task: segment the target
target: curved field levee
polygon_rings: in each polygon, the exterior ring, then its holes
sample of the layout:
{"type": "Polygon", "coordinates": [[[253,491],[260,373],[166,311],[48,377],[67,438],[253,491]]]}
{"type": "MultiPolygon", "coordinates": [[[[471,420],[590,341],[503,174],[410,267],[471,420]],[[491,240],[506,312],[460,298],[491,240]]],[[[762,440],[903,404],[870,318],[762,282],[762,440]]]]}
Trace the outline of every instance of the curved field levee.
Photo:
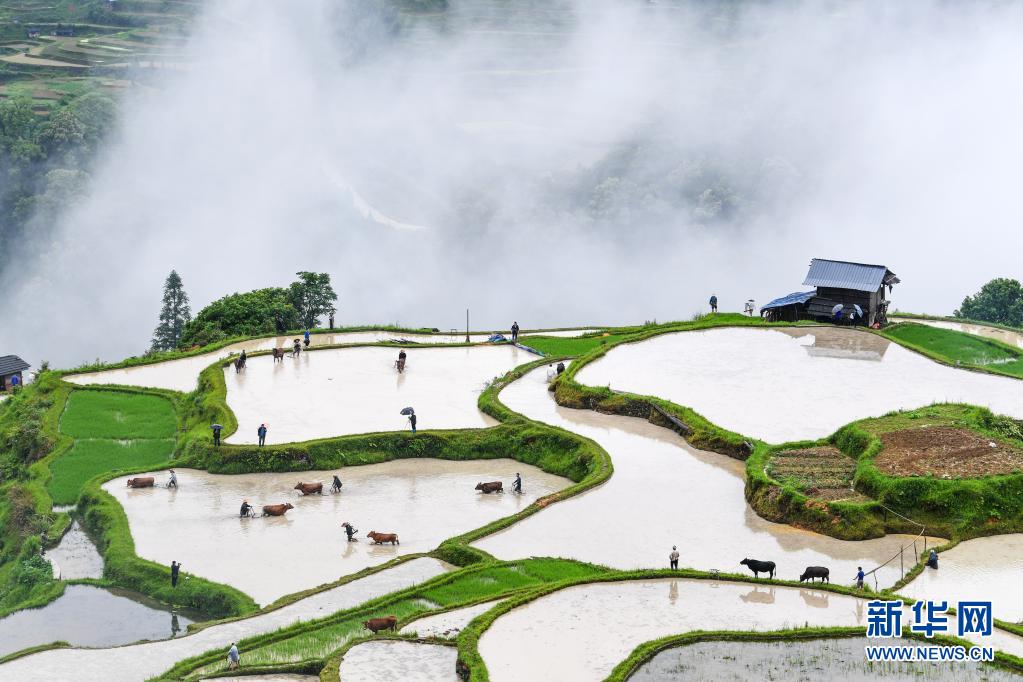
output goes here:
{"type": "Polygon", "coordinates": [[[920,407],[935,402],[961,402],[989,407],[995,412],[1023,418],[1023,383],[1013,379],[961,371],[936,363],[875,334],[851,329],[815,327],[783,329],[751,329],[729,328],[660,335],[638,343],[617,345],[602,357],[579,370],[574,378],[581,383],[660,397],[691,408],[724,429],[775,443],[824,438],[851,421],[900,409],[920,407]]]}
{"type": "MultiPolygon", "coordinates": [[[[748,557],[777,563],[777,578],[796,580],[807,565],[829,566],[834,583],[851,584],[859,565],[869,570],[887,560],[913,536],[893,535],[866,541],[845,541],[761,519],[744,501],[744,464],[724,455],[695,449],[673,432],[640,419],[559,407],[548,393],[543,370],[537,370],[501,391],[501,400],[511,409],[537,420],[593,439],[609,453],[616,469],[613,477],[603,485],[476,542],[475,546],[503,559],[534,555],[566,557],[623,569],[666,567],[673,544],[681,553],[680,565],[704,570],[745,571],[739,562],[748,557]]],[[[878,571],[879,586],[890,586],[902,577],[902,568],[897,561],[878,571]]],[[[907,561],[906,570],[915,562],[915,554],[907,561]]]]}
{"type": "MultiPolygon", "coordinates": [[[[866,627],[866,600],[821,590],[775,586],[760,586],[720,581],[661,578],[654,580],[628,580],[592,583],[569,587],[547,594],[498,616],[479,639],[479,651],[492,682],[508,682],[527,679],[555,679],[564,682],[605,679],[639,644],[662,637],[693,631],[767,632],[800,628],[866,627]]],[[[975,641],[1015,656],[1023,655],[1023,638],[997,630],[991,637],[976,637],[975,641]]],[[[953,634],[956,630],[954,616],[948,618],[953,634]]],[[[903,615],[903,622],[910,622],[908,609],[903,615]]]]}
{"type": "Polygon", "coordinates": [[[911,322],[941,329],[945,329],[983,337],[996,340],[1009,345],[1023,349],[1023,332],[1017,330],[967,321],[958,321],[950,319],[941,319],[921,317],[904,317],[896,316],[891,318],[891,322],[911,322]]]}

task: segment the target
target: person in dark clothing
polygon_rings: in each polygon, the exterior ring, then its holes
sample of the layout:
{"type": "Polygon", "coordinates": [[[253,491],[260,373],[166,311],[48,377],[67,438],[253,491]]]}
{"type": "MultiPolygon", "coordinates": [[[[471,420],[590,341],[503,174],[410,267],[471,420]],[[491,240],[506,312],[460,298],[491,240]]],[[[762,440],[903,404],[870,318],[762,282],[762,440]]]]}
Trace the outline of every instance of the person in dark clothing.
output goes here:
{"type": "Polygon", "coordinates": [[[355,541],[354,536],[358,531],[348,522],[346,521],[341,524],[347,537],[347,541],[351,542],[355,541]]]}
{"type": "Polygon", "coordinates": [[[522,480],[520,474],[516,473],[514,482],[513,483],[513,491],[517,493],[522,493],[522,480]]]}
{"type": "Polygon", "coordinates": [[[864,585],[865,574],[861,566],[860,566],[855,577],[856,583],[857,588],[863,589],[864,585]]]}
{"type": "Polygon", "coordinates": [[[511,327],[512,338],[512,342],[517,341],[519,330],[519,326],[516,320],[511,327]]]}
{"type": "Polygon", "coordinates": [[[405,349],[401,349],[399,353],[397,362],[396,363],[396,367],[401,374],[405,367],[407,356],[405,349]]]}
{"type": "Polygon", "coordinates": [[[240,365],[243,369],[246,365],[247,359],[247,356],[245,350],[242,350],[240,355],[239,362],[240,360],[240,365]]]}
{"type": "Polygon", "coordinates": [[[249,516],[252,512],[252,505],[249,504],[247,500],[243,500],[240,510],[240,517],[244,517],[249,516]]]}
{"type": "Polygon", "coordinates": [[[211,425],[211,429],[213,434],[214,445],[219,448],[220,444],[220,440],[222,425],[215,423],[211,425]]]}
{"type": "Polygon", "coordinates": [[[936,569],[938,568],[938,559],[937,552],[933,549],[931,549],[926,564],[929,568],[936,569]]]}
{"type": "Polygon", "coordinates": [[[264,446],[267,433],[267,428],[264,422],[257,430],[258,440],[258,446],[264,446]]]}
{"type": "Polygon", "coordinates": [[[712,314],[717,312],[718,302],[716,295],[712,295],[709,300],[712,314]]]}
{"type": "Polygon", "coordinates": [[[171,577],[172,587],[176,587],[178,580],[181,564],[175,561],[172,561],[171,568],[171,577]]]}
{"type": "Polygon", "coordinates": [[[566,367],[564,363],[565,362],[559,362],[556,368],[557,370],[557,374],[561,374],[565,371],[566,367]]]}
{"type": "Polygon", "coordinates": [[[417,434],[416,433],[417,427],[417,416],[413,413],[409,415],[409,421],[413,435],[417,434]]]}
{"type": "Polygon", "coordinates": [[[677,546],[673,546],[672,551],[669,555],[670,568],[678,570],[678,563],[680,555],[677,549],[677,546]]]}
{"type": "Polygon", "coordinates": [[[311,331],[307,330],[304,333],[304,344],[306,348],[308,348],[310,344],[310,332],[311,331]]]}
{"type": "Polygon", "coordinates": [[[293,357],[297,358],[300,354],[301,350],[301,344],[299,340],[295,338],[293,345],[293,357]]]}
{"type": "Polygon", "coordinates": [[[332,491],[336,493],[340,492],[342,487],[342,483],[338,476],[334,474],[333,478],[332,491]]]}

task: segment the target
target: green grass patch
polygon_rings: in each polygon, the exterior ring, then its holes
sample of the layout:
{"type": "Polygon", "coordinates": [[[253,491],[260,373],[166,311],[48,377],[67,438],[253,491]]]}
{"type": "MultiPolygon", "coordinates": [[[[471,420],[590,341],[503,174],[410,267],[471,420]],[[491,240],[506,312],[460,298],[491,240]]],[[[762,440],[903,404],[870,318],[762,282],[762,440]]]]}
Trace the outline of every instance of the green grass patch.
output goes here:
{"type": "Polygon", "coordinates": [[[537,335],[520,337],[519,341],[524,345],[535,349],[548,356],[574,357],[583,355],[596,348],[622,340],[628,336],[623,334],[610,334],[606,336],[600,335],[580,337],[561,337],[537,335]]]}
{"type": "Polygon", "coordinates": [[[61,432],[75,438],[106,438],[123,440],[145,438],[173,438],[176,431],[176,419],[173,404],[162,397],[134,392],[95,390],[74,390],[70,396],[60,424],[61,432]]]}
{"type": "Polygon", "coordinates": [[[121,470],[130,471],[159,468],[168,462],[174,450],[174,441],[170,439],[121,441],[107,440],[80,440],[69,450],[51,462],[52,477],[47,484],[47,488],[55,504],[74,504],[86,482],[97,475],[121,470]]]}
{"type": "Polygon", "coordinates": [[[990,372],[1023,379],[1023,352],[1014,347],[995,340],[972,334],[913,323],[902,323],[885,330],[883,335],[905,346],[948,364],[977,368],[990,372]]]}

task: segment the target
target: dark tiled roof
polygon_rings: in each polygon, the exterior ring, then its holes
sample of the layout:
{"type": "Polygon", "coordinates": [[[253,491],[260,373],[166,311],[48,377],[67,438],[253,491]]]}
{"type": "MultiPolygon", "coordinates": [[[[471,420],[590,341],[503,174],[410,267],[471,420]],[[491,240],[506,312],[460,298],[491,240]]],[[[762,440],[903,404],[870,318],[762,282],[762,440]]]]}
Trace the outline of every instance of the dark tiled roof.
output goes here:
{"type": "Polygon", "coordinates": [[[16,373],[27,369],[31,366],[19,357],[14,355],[8,355],[6,356],[0,356],[0,375],[7,375],[16,373]]]}

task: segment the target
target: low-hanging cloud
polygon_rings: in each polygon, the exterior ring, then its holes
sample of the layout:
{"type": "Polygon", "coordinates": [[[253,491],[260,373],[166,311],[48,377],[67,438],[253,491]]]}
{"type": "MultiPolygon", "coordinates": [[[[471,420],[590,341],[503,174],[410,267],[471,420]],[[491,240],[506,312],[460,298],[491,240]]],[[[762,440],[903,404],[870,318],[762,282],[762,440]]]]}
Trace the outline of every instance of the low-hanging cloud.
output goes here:
{"type": "Polygon", "coordinates": [[[947,313],[988,278],[1017,274],[1021,217],[1016,166],[1023,150],[1023,91],[1018,86],[1023,8],[1012,3],[645,2],[622,0],[450,2],[446,11],[412,11],[418,3],[314,0],[260,4],[229,0],[210,4],[196,22],[188,47],[190,65],[132,93],[83,201],[67,209],[44,244],[34,243],[7,268],[0,303],[0,349],[67,365],[99,357],[110,360],[145,350],[158,313],[161,281],[172,268],[182,274],[195,309],[227,293],[289,282],[300,268],[330,272],[341,298],[338,323],[396,322],[447,328],[461,325],[468,306],[476,328],[634,322],[689,317],[715,292],[727,310],[799,289],[809,257],[885,262],[904,279],[893,295],[900,309],[947,313]]]}

